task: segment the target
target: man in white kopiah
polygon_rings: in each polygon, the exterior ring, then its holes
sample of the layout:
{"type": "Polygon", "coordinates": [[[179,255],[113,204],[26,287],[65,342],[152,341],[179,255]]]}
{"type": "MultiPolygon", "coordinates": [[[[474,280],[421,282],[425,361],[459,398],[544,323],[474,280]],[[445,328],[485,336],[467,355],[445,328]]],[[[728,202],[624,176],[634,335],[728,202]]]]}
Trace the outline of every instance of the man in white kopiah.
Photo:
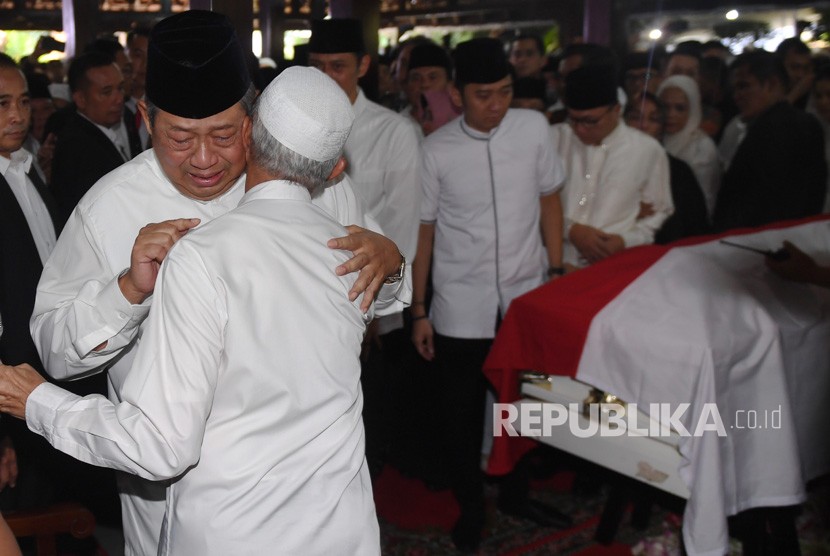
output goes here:
{"type": "Polygon", "coordinates": [[[263,92],[254,109],[252,131],[245,136],[248,158],[247,190],[238,208],[189,233],[172,248],[161,268],[150,322],[118,404],[97,395],[81,398],[45,381],[29,366],[3,367],[0,376],[0,409],[27,420],[27,425],[60,449],[90,463],[117,468],[153,480],[171,480],[158,554],[379,554],[379,534],[364,451],[359,351],[369,314],[362,312],[359,301],[347,299],[355,276],[337,276],[329,270],[349,257],[343,252],[327,248],[326,241],[346,230],[312,202],[310,193],[345,170],[342,148],[355,117],[347,97],[331,79],[312,68],[287,69],[263,92]]]}
{"type": "MultiPolygon", "coordinates": [[[[145,99],[138,105],[152,134],[153,147],[101,179],[79,203],[66,226],[40,280],[31,324],[32,336],[49,375],[58,380],[71,379],[106,370],[111,401],[118,402],[141,339],[148,335],[146,324],[159,264],[171,246],[201,220],[202,225],[236,207],[244,193],[246,158],[242,139],[248,126],[253,93],[242,50],[228,18],[214,12],[191,10],[169,17],[155,25],[149,41],[145,99]]],[[[165,484],[122,473],[118,478],[127,556],[156,554],[165,508],[165,484]]],[[[371,281],[367,305],[386,277],[400,271],[400,254],[392,241],[370,232],[359,232],[329,243],[331,247],[354,250],[356,256],[337,270],[344,273],[365,264],[350,296],[353,300],[371,281]],[[368,241],[351,245],[345,244],[361,237],[368,241]]],[[[343,225],[371,226],[345,177],[312,199],[343,225]]],[[[374,314],[402,311],[408,284],[404,281],[381,287],[374,314]]]]}

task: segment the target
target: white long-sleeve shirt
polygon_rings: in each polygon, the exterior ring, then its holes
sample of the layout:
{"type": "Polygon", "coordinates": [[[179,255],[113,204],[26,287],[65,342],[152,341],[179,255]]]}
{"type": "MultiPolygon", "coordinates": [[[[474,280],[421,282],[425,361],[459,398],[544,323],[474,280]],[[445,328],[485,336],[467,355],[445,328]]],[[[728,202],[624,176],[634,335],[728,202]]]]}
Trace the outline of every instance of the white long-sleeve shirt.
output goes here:
{"type": "Polygon", "coordinates": [[[188,234],[173,247],[162,266],[147,329],[132,368],[121,389],[119,404],[94,395],[83,399],[47,383],[35,389],[27,404],[27,424],[58,448],[83,461],[127,471],[150,480],[173,479],[167,491],[165,522],[158,551],[159,555],[379,554],[379,534],[364,451],[359,353],[365,326],[370,317],[346,296],[356,276],[337,277],[330,269],[348,260],[349,254],[327,248],[325,241],[346,231],[312,202],[306,189],[288,182],[274,181],[261,184],[245,194],[238,209],[188,234]]]}
{"type": "MultiPolygon", "coordinates": [[[[408,262],[414,259],[417,243],[421,194],[420,179],[420,153],[419,140],[414,127],[406,118],[367,99],[359,88],[358,95],[353,105],[355,120],[350,134],[344,147],[344,154],[349,165],[348,170],[355,192],[362,201],[367,210],[378,222],[386,235],[395,242],[408,262]]],[[[384,333],[403,326],[403,319],[399,314],[382,319],[380,332],[384,333]]]]}
{"type": "Polygon", "coordinates": [[[567,178],[562,194],[563,213],[565,218],[564,262],[579,266],[587,264],[567,237],[571,224],[578,223],[594,227],[611,234],[620,234],[627,248],[652,243],[656,231],[673,211],[667,156],[662,146],[654,139],[621,123],[597,146],[583,144],[568,123],[553,125],[552,130],[555,148],[564,162],[567,178]],[[641,202],[651,204],[654,214],[638,220],[641,202]]]}
{"type": "MultiPolygon", "coordinates": [[[[244,175],[223,195],[208,202],[186,197],[166,178],[152,150],[148,150],[104,177],[92,187],[74,210],[41,276],[31,323],[32,337],[48,373],[56,379],[77,378],[108,369],[110,400],[121,402],[121,390],[129,373],[154,295],[140,305],[131,305],[124,297],[117,284],[117,277],[129,267],[132,247],[139,230],[145,225],[170,219],[196,217],[204,224],[236,207],[244,192],[244,175]],[[106,348],[97,352],[92,349],[107,341],[106,348]]],[[[127,555],[155,554],[164,510],[165,483],[151,482],[124,474],[119,480],[127,555]]],[[[371,227],[364,218],[360,203],[351,191],[347,179],[326,189],[314,202],[323,207],[341,223],[371,227]]],[[[411,275],[396,287],[385,286],[376,305],[376,313],[400,311],[411,296],[411,275]]]]}

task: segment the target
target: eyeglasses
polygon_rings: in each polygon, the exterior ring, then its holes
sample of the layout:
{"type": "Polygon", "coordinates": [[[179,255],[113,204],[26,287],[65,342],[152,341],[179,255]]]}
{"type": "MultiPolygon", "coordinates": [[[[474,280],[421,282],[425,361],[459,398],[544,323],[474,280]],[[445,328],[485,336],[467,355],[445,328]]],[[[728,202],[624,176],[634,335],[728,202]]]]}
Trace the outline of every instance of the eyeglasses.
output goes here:
{"type": "Polygon", "coordinates": [[[593,117],[586,116],[584,117],[575,117],[568,113],[566,120],[572,127],[581,126],[588,128],[594,127],[599,124],[603,118],[613,110],[614,105],[609,105],[601,115],[593,117]]]}

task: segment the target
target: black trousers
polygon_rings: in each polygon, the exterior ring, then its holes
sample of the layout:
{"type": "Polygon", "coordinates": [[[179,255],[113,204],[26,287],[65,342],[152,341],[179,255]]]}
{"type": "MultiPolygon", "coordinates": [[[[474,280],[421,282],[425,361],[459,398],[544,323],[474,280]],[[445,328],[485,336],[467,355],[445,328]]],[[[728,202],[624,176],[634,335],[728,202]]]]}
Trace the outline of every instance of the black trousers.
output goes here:
{"type": "Polygon", "coordinates": [[[492,344],[492,340],[473,340],[452,338],[436,334],[434,338],[435,359],[440,379],[437,385],[440,420],[442,428],[441,441],[451,487],[463,514],[470,515],[483,515],[484,508],[483,485],[483,476],[480,465],[484,419],[484,407],[488,383],[482,371],[482,367],[492,344]]]}

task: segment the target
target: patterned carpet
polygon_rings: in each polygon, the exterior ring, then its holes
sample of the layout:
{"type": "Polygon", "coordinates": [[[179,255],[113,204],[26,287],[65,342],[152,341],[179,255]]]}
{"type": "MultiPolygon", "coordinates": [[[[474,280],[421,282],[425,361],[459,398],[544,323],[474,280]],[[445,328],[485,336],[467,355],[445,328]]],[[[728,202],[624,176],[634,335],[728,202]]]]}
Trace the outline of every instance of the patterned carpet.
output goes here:
{"type": "MultiPolygon", "coordinates": [[[[496,485],[487,485],[488,517],[484,540],[477,554],[499,556],[545,556],[552,555],[577,556],[680,556],[680,519],[678,503],[653,506],[646,529],[638,530],[632,526],[628,510],[612,545],[602,546],[594,541],[594,536],[609,490],[607,486],[597,487],[591,482],[602,483],[602,478],[588,474],[588,481],[578,481],[574,489],[574,472],[560,471],[551,478],[534,483],[532,496],[573,517],[574,526],[566,530],[540,527],[531,522],[504,515],[495,508],[496,485]]],[[[458,514],[458,508],[449,490],[431,491],[419,480],[406,477],[387,465],[375,483],[375,498],[381,526],[381,540],[384,556],[445,556],[458,555],[448,533],[458,514]]],[[[802,556],[830,556],[830,481],[826,477],[821,483],[812,485],[810,498],[803,508],[797,520],[802,556]]],[[[739,542],[733,541],[730,556],[742,554],[739,542]]]]}

